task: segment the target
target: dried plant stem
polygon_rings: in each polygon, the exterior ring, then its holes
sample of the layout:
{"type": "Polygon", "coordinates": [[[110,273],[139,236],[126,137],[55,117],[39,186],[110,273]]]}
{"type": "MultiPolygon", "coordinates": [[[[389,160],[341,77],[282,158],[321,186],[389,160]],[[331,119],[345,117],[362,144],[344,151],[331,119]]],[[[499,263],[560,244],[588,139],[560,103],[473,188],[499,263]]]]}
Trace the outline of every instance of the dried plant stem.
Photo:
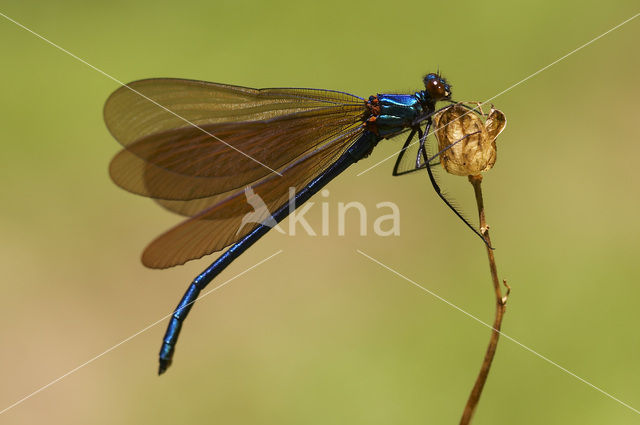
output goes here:
{"type": "Polygon", "coordinates": [[[479,214],[480,224],[480,231],[488,243],[486,247],[496,300],[496,312],[489,344],[479,373],[464,410],[460,421],[460,425],[466,425],[470,423],[480,398],[484,386],[487,379],[496,350],[499,339],[502,320],[506,309],[506,303],[510,289],[505,280],[503,283],[507,289],[505,296],[502,295],[501,288],[498,276],[493,250],[488,247],[491,243],[486,222],[481,186],[482,179],[482,175],[468,176],[468,178],[474,189],[479,214]]]}

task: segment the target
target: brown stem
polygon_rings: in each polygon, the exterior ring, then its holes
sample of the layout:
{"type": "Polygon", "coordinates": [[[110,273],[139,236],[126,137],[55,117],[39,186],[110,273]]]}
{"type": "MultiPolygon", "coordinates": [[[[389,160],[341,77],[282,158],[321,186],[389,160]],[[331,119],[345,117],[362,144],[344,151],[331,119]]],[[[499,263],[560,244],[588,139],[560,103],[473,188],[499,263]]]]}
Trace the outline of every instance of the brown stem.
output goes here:
{"type": "Polygon", "coordinates": [[[503,297],[498,276],[493,250],[489,247],[491,243],[485,216],[484,205],[481,188],[482,176],[477,174],[476,176],[469,176],[469,181],[473,186],[477,203],[480,222],[480,230],[487,242],[486,247],[488,255],[489,263],[496,299],[496,312],[489,344],[479,373],[464,410],[460,421],[460,425],[467,425],[470,423],[480,398],[484,386],[486,382],[499,340],[501,323],[506,309],[506,303],[510,288],[504,280],[503,283],[507,289],[505,297],[503,297]]]}

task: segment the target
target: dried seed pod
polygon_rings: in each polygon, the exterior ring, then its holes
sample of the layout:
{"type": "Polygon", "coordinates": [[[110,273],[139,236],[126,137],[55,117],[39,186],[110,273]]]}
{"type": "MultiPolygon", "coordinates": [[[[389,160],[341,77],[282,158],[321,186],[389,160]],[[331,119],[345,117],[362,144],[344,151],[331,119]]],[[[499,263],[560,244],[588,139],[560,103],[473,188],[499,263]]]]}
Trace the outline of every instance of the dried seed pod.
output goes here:
{"type": "Polygon", "coordinates": [[[461,176],[476,175],[492,168],[496,160],[497,150],[495,141],[498,135],[502,132],[506,125],[506,118],[502,112],[492,108],[485,122],[479,114],[464,107],[460,104],[456,104],[432,116],[435,129],[435,135],[438,142],[441,162],[447,172],[461,176]]]}

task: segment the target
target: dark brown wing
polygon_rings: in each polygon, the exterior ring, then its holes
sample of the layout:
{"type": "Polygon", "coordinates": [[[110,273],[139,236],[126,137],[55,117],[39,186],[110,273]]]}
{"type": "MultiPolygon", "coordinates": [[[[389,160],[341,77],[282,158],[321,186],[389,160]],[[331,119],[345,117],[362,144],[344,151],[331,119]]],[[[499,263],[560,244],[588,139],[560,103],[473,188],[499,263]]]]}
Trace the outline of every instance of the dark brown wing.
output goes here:
{"type": "Polygon", "coordinates": [[[110,174],[115,183],[131,192],[154,198],[173,200],[187,200],[205,197],[227,192],[254,182],[280,169],[309,150],[331,140],[344,132],[361,124],[363,105],[335,105],[286,115],[262,121],[234,122],[203,125],[199,128],[188,126],[152,134],[130,144],[112,159],[110,174]],[[225,143],[212,138],[208,133],[214,134],[225,143]]]}
{"type": "Polygon", "coordinates": [[[365,107],[364,99],[344,93],[324,90],[283,88],[271,89],[256,89],[190,80],[166,79],[140,80],[119,89],[108,99],[104,109],[105,122],[113,135],[126,148],[114,157],[110,166],[111,176],[117,184],[129,191],[153,198],[167,209],[192,218],[165,233],[150,244],[143,254],[143,263],[149,267],[162,268],[180,264],[224,248],[249,233],[256,224],[250,224],[241,229],[243,215],[254,211],[245,199],[242,187],[251,185],[272,212],[287,201],[290,187],[298,191],[325,169],[363,132],[362,120],[365,107]]]}
{"type": "Polygon", "coordinates": [[[285,166],[308,150],[320,145],[353,126],[359,125],[364,107],[364,99],[341,92],[322,90],[289,88],[255,89],[200,81],[176,79],[150,79],[133,82],[115,91],[105,103],[104,115],[107,126],[116,139],[126,148],[113,159],[110,168],[111,177],[119,185],[129,191],[158,199],[187,200],[222,194],[256,181],[285,166]]]}
{"type": "MultiPolygon", "coordinates": [[[[153,241],[145,250],[142,257],[143,264],[152,268],[165,268],[175,266],[217,251],[235,242],[253,230],[259,224],[249,223],[243,224],[242,219],[247,214],[255,211],[247,201],[243,190],[237,190],[229,196],[163,234],[153,241]]],[[[363,125],[347,132],[327,143],[309,152],[282,170],[282,177],[272,174],[251,186],[253,190],[262,200],[270,213],[274,213],[279,207],[288,203],[290,187],[298,192],[333,163],[363,132],[363,125]]]]}
{"type": "Polygon", "coordinates": [[[283,115],[336,105],[364,105],[364,100],[356,96],[336,91],[310,89],[280,88],[256,89],[201,81],[163,78],[141,80],[133,82],[116,90],[108,99],[104,108],[104,119],[112,135],[125,147],[150,135],[183,127],[191,123],[200,126],[217,123],[267,120],[283,115]]]}

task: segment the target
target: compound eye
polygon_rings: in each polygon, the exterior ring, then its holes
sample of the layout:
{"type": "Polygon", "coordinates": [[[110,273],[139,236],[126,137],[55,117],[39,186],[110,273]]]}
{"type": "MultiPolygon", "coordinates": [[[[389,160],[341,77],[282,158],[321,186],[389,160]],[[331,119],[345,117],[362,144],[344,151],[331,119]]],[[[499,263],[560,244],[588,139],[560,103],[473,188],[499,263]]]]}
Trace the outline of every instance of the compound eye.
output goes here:
{"type": "Polygon", "coordinates": [[[427,92],[434,101],[437,101],[448,98],[451,94],[449,90],[448,86],[438,75],[434,74],[428,74],[424,79],[425,87],[427,92]]]}

